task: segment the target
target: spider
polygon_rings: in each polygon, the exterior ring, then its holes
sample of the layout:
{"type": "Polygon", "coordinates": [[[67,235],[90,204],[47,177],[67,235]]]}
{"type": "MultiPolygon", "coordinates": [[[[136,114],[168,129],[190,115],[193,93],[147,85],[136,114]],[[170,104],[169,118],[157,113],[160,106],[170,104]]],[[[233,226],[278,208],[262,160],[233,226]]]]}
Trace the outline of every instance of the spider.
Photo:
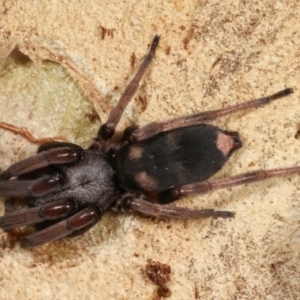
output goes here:
{"type": "Polygon", "coordinates": [[[100,128],[96,137],[87,150],[73,143],[51,141],[39,146],[37,154],[14,164],[0,174],[0,195],[7,197],[8,201],[15,197],[25,198],[29,208],[11,210],[0,218],[0,227],[6,231],[22,226],[44,224],[41,228],[21,239],[21,247],[35,247],[64,237],[78,235],[88,230],[98,222],[106,210],[125,211],[135,211],[151,216],[187,219],[213,217],[232,218],[235,213],[228,211],[216,211],[212,209],[196,210],[166,205],[188,195],[205,193],[219,189],[261,180],[269,177],[286,175],[300,172],[300,167],[256,171],[226,178],[213,180],[207,180],[222,168],[233,152],[243,146],[238,132],[225,131],[208,123],[222,116],[246,109],[260,106],[292,93],[292,89],[288,88],[272,95],[221,109],[203,112],[193,115],[180,117],[163,122],[154,122],[140,128],[132,126],[124,129],[123,136],[112,142],[116,127],[128,103],[134,95],[145,72],[153,59],[160,37],[156,35],[147,54],[133,79],[127,86],[116,106],[111,111],[106,122],[100,128]]]}

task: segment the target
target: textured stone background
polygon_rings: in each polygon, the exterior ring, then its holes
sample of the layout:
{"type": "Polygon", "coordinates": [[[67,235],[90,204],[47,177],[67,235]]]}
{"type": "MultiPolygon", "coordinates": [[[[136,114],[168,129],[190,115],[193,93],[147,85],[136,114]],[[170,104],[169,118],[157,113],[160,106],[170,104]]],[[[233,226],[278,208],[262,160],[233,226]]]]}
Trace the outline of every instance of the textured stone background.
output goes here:
{"type": "MultiPolygon", "coordinates": [[[[1,0],[0,5],[0,57],[5,58],[0,64],[0,120],[24,127],[38,137],[63,135],[70,141],[86,146],[96,132],[101,121],[90,122],[86,115],[94,107],[103,121],[118,98],[146,52],[149,44],[156,33],[161,35],[161,42],[154,60],[139,91],[127,109],[119,129],[134,123],[144,125],[152,121],[223,107],[275,92],[286,87],[294,87],[295,93],[266,107],[219,119],[215,124],[225,129],[240,131],[244,145],[216,177],[222,177],[256,169],[300,165],[298,132],[300,124],[300,110],[298,84],[300,72],[300,41],[299,24],[300,4],[297,0],[248,2],[244,1],[13,1],[1,0]]],[[[170,299],[299,299],[300,203],[299,176],[290,176],[216,192],[203,196],[187,198],[177,202],[179,206],[233,210],[237,213],[234,220],[215,219],[192,221],[160,220],[133,215],[116,215],[108,212],[95,227],[83,236],[60,241],[34,249],[8,248],[6,235],[1,231],[0,268],[0,299],[156,299],[156,288],[145,275],[144,268],[148,259],[170,264],[172,271],[169,287],[173,293],[170,299]]],[[[35,152],[36,146],[19,136],[0,130],[0,168],[4,169],[17,160],[35,152]]]]}

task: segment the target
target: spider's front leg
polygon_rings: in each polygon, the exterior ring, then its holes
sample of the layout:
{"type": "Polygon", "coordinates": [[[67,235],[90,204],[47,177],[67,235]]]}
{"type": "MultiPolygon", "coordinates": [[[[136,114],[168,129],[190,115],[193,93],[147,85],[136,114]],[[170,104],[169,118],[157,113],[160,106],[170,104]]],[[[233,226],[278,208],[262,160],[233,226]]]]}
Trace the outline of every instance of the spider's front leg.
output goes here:
{"type": "MultiPolygon", "coordinates": [[[[38,151],[41,152],[36,155],[20,161],[14,164],[0,174],[0,181],[7,180],[12,177],[16,177],[39,169],[51,165],[53,165],[77,162],[81,160],[83,155],[83,149],[77,145],[68,143],[54,142],[56,143],[52,143],[41,145],[38,151]]],[[[8,195],[2,193],[1,186],[0,189],[0,195],[8,195]]],[[[18,187],[16,185],[16,190],[18,187]]]]}
{"type": "Polygon", "coordinates": [[[42,245],[49,242],[54,241],[67,236],[81,234],[89,229],[93,226],[99,221],[103,214],[103,210],[97,205],[92,205],[80,211],[66,219],[59,222],[42,230],[40,230],[24,238],[21,242],[21,247],[34,247],[42,245]]]}
{"type": "Polygon", "coordinates": [[[54,220],[66,217],[78,211],[78,206],[76,201],[70,200],[65,200],[63,201],[55,201],[44,205],[40,207],[36,207],[19,210],[12,210],[0,218],[0,227],[4,230],[9,230],[14,228],[33,224],[37,224],[44,221],[54,220]]]}

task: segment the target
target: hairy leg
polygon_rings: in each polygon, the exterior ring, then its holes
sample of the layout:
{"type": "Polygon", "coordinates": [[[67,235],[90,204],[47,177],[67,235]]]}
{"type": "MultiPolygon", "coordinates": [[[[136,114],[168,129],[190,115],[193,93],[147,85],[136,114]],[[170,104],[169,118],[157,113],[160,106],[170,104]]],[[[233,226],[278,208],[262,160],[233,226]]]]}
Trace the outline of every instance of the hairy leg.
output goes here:
{"type": "Polygon", "coordinates": [[[154,122],[147,125],[141,128],[130,130],[130,132],[126,138],[129,142],[135,142],[147,139],[162,132],[164,132],[176,129],[213,121],[218,118],[222,116],[228,115],[238,111],[260,106],[265,105],[275,100],[283,97],[292,93],[293,93],[293,89],[289,88],[278,92],[272,95],[231,106],[217,110],[208,111],[196,114],[190,116],[186,116],[173,119],[168,121],[162,122],[154,122]]]}

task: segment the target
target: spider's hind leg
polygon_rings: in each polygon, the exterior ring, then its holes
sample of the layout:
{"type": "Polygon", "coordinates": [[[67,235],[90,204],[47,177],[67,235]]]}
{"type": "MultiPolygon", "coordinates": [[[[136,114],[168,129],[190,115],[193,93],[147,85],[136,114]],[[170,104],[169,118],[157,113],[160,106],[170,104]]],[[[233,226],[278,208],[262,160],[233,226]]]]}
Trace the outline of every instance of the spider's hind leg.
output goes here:
{"type": "Polygon", "coordinates": [[[300,174],[300,166],[294,166],[296,167],[283,168],[264,170],[258,170],[251,172],[241,174],[219,179],[203,181],[172,188],[162,192],[153,194],[148,197],[150,201],[161,204],[167,204],[188,196],[198,194],[203,194],[215,191],[216,190],[226,188],[230,188],[239,185],[261,181],[270,178],[274,177],[278,177],[296,174],[300,174]]]}
{"type": "Polygon", "coordinates": [[[235,216],[234,212],[226,211],[219,211],[212,209],[200,209],[200,210],[181,207],[177,207],[152,203],[148,201],[143,197],[129,195],[117,201],[112,208],[113,210],[118,211],[129,211],[131,210],[136,211],[144,215],[157,217],[162,218],[190,219],[195,219],[212,217],[231,218],[235,216]]]}
{"type": "Polygon", "coordinates": [[[211,122],[220,117],[244,110],[265,105],[273,101],[293,93],[293,89],[287,88],[272,95],[252,100],[216,110],[207,111],[199,113],[193,115],[185,116],[177,118],[163,122],[154,122],[147,125],[143,127],[132,130],[128,136],[128,141],[132,142],[136,142],[144,140],[149,138],[162,132],[165,132],[180,128],[196,125],[203,123],[207,123],[211,122]]]}

